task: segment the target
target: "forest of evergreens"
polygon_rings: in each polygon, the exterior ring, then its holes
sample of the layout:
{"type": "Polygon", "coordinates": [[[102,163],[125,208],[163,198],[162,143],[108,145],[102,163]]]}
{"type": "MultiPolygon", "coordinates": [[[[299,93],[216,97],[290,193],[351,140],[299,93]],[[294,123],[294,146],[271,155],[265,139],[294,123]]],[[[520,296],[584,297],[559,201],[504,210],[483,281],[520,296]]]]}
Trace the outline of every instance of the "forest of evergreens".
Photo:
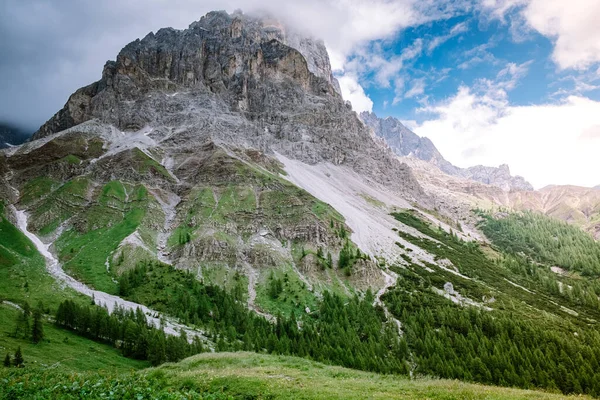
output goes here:
{"type": "MultiPolygon", "coordinates": [[[[120,296],[145,304],[202,330],[209,341],[189,338],[183,332],[178,336],[167,336],[161,328],[149,325],[143,311],[129,312],[118,309],[111,314],[102,307],[69,300],[62,302],[55,313],[55,324],[85,337],[119,348],[126,357],[149,361],[153,365],[179,360],[193,354],[206,351],[246,351],[299,356],[322,362],[375,372],[435,376],[505,386],[558,390],[564,393],[584,393],[600,396],[600,334],[593,328],[568,324],[550,329],[544,317],[528,320],[521,311],[499,308],[491,310],[457,305],[433,291],[445,282],[443,277],[423,275],[423,268],[408,263],[404,268],[392,267],[399,276],[398,284],[381,298],[394,316],[402,322],[403,336],[399,336],[395,325],[387,321],[383,309],[373,305],[375,298],[370,290],[362,297],[348,298],[325,292],[312,313],[280,315],[272,323],[247,308],[242,285],[235,285],[231,291],[199,281],[191,274],[155,261],[143,262],[120,276],[119,284],[120,296]]],[[[484,281],[506,274],[525,278],[539,290],[559,296],[573,304],[595,309],[599,307],[592,284],[582,284],[582,289],[561,290],[556,283],[549,283],[555,275],[543,268],[541,260],[555,262],[554,250],[541,251],[536,259],[532,249],[514,247],[511,243],[525,236],[537,239],[536,226],[553,227],[552,223],[527,224],[518,219],[509,219],[499,226],[493,219],[484,220],[485,229],[495,244],[498,239],[492,230],[499,229],[513,239],[498,243],[501,256],[492,260],[487,257],[477,244],[463,241],[455,235],[432,226],[411,213],[396,213],[397,219],[429,236],[432,240],[398,232],[400,237],[429,251],[438,259],[445,257],[461,271],[484,281]]],[[[479,283],[464,280],[461,291],[477,299],[489,294],[479,283]]],[[[583,273],[590,270],[584,261],[596,254],[590,249],[581,251],[580,262],[563,265],[583,273]]],[[[23,316],[16,324],[33,341],[40,340],[39,334],[23,316]]],[[[577,238],[561,242],[564,249],[584,248],[585,239],[577,238]]],[[[276,299],[282,281],[272,278],[268,290],[276,299]]],[[[534,220],[538,216],[525,216],[534,220]]]]}
{"type": "MultiPolygon", "coordinates": [[[[570,254],[578,254],[569,265],[581,271],[593,269],[597,243],[584,233],[562,223],[537,215],[511,215],[502,219],[502,223],[485,215],[481,227],[500,251],[493,260],[488,258],[477,243],[463,241],[455,234],[430,225],[409,211],[392,214],[396,219],[433,239],[419,238],[404,232],[398,232],[400,237],[427,250],[439,259],[448,259],[461,272],[480,281],[502,287],[504,296],[509,293],[518,295],[507,299],[514,309],[501,306],[489,311],[482,308],[459,306],[433,292],[433,287],[440,289],[444,282],[444,271],[436,271],[436,275],[423,273],[423,268],[410,263],[406,268],[394,268],[400,277],[397,286],[383,297],[390,310],[403,324],[411,354],[417,366],[416,373],[498,385],[531,388],[557,389],[565,393],[588,393],[596,396],[600,395],[600,334],[594,325],[563,323],[559,326],[550,314],[546,316],[528,305],[520,305],[518,299],[524,296],[536,306],[542,307],[549,302],[541,293],[556,297],[564,304],[597,313],[600,307],[596,292],[597,282],[590,279],[582,279],[560,286],[557,276],[544,261],[556,265],[558,251],[536,244],[538,250],[528,247],[518,246],[521,239],[551,243],[549,238],[565,233],[573,237],[559,240],[563,250],[570,254]],[[518,288],[507,286],[505,279],[521,280],[537,292],[524,293],[518,288]]],[[[446,279],[461,283],[461,290],[472,298],[481,299],[490,296],[490,289],[480,283],[446,274],[446,279]]]]}
{"type": "Polygon", "coordinates": [[[56,325],[70,330],[96,341],[105,342],[121,349],[124,356],[142,360],[149,360],[153,366],[169,361],[175,362],[191,355],[199,353],[205,350],[201,340],[195,336],[190,344],[184,331],[178,337],[165,335],[163,330],[148,324],[147,318],[139,308],[136,312],[117,309],[110,314],[105,308],[94,305],[82,305],[70,300],[66,300],[59,305],[55,318],[56,325]]]}
{"type": "Polygon", "coordinates": [[[600,244],[594,240],[591,236],[580,229],[565,222],[559,221],[534,212],[504,213],[495,218],[480,211],[480,215],[485,219],[479,226],[485,234],[496,246],[509,253],[521,253],[538,262],[558,266],[566,270],[580,273],[585,276],[594,277],[600,276],[600,244]]]}
{"type": "Polygon", "coordinates": [[[406,331],[406,338],[417,366],[416,373],[490,384],[528,388],[560,389],[563,393],[587,393],[600,396],[600,333],[593,330],[583,330],[569,334],[550,329],[537,321],[528,321],[521,317],[506,311],[486,311],[473,307],[466,308],[454,304],[435,293],[424,279],[409,270],[397,269],[402,281],[401,285],[386,294],[383,299],[394,315],[401,320],[406,331]]]}

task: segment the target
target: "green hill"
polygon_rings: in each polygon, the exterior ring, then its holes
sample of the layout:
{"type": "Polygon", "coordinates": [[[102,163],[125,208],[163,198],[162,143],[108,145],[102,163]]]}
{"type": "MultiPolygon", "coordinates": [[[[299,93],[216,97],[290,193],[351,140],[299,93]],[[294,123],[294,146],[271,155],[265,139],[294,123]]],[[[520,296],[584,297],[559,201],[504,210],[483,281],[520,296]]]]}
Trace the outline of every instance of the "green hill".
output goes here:
{"type": "Polygon", "coordinates": [[[15,370],[9,373],[0,373],[0,397],[25,399],[44,398],[84,398],[89,399],[112,398],[149,399],[343,399],[521,399],[562,399],[568,397],[550,393],[470,384],[457,381],[420,378],[411,380],[401,377],[363,372],[340,367],[330,366],[299,358],[248,353],[212,353],[191,357],[176,364],[166,364],[160,367],[127,374],[80,373],[67,375],[59,372],[47,371],[39,373],[15,370]]]}

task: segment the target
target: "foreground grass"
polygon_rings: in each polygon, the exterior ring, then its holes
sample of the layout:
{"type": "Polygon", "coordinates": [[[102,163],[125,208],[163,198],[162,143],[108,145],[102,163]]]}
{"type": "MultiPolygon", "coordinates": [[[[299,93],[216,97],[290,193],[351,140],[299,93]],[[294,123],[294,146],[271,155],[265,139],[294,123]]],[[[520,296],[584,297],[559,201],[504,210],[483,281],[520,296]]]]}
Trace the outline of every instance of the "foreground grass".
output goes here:
{"type": "Polygon", "coordinates": [[[156,369],[150,370],[150,374],[163,377],[174,387],[190,387],[199,392],[218,393],[226,393],[235,398],[272,399],[470,399],[558,399],[566,396],[540,392],[487,386],[447,380],[427,379],[410,380],[403,377],[382,375],[326,365],[299,358],[248,353],[218,353],[198,355],[187,359],[177,364],[168,364],[156,369]]]}
{"type": "Polygon", "coordinates": [[[300,358],[243,353],[208,353],[189,358],[177,364],[166,364],[160,367],[126,374],[89,372],[85,373],[68,373],[46,369],[0,370],[0,398],[37,399],[41,398],[132,399],[339,399],[486,399],[492,400],[513,399],[562,399],[568,397],[549,393],[478,385],[446,380],[426,379],[411,380],[402,377],[381,375],[325,365],[300,358]]]}

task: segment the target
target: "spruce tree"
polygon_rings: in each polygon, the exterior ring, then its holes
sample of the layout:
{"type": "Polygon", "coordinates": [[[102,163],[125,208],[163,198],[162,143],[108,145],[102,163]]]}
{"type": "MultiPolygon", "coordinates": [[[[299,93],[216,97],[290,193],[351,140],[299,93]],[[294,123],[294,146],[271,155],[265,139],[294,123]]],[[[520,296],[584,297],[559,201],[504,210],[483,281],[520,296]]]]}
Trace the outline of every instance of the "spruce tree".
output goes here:
{"type": "Polygon", "coordinates": [[[44,332],[43,327],[41,310],[39,308],[34,311],[33,316],[33,320],[32,333],[31,337],[33,343],[38,343],[43,340],[44,336],[44,332]]]}
{"type": "Polygon", "coordinates": [[[166,351],[166,344],[164,332],[158,331],[152,335],[150,340],[148,344],[148,360],[154,367],[163,363],[167,360],[166,351]]]}
{"type": "Polygon", "coordinates": [[[20,345],[16,350],[13,361],[13,365],[18,368],[23,367],[24,361],[20,345]]]}
{"type": "Polygon", "coordinates": [[[6,367],[10,367],[11,365],[11,360],[10,355],[11,354],[7,353],[5,358],[4,361],[4,366],[6,367]]]}

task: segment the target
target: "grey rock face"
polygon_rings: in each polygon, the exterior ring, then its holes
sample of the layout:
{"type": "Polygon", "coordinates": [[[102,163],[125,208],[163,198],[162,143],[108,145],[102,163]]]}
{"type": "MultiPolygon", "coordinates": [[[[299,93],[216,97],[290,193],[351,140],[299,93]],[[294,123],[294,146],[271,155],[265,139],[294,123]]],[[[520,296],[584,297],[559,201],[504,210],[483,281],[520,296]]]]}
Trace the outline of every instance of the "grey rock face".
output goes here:
{"type": "Polygon", "coordinates": [[[392,117],[388,117],[384,119],[378,118],[376,114],[368,112],[362,112],[360,115],[361,120],[368,126],[373,129],[376,135],[384,139],[388,145],[397,155],[404,156],[413,156],[419,159],[430,162],[445,172],[451,175],[455,175],[459,174],[459,169],[444,159],[431,140],[425,137],[420,137],[406,127],[398,120],[392,117]]]}
{"type": "Polygon", "coordinates": [[[34,134],[35,140],[93,119],[116,127],[125,134],[139,133],[142,129],[153,129],[152,138],[176,160],[196,145],[212,141],[235,148],[255,148],[267,154],[277,152],[308,163],[327,162],[346,165],[363,174],[402,192],[409,198],[427,203],[426,197],[407,166],[396,159],[392,152],[379,144],[339,94],[337,82],[333,77],[326,50],[322,43],[309,38],[303,38],[268,20],[253,18],[239,13],[211,12],[182,31],[166,28],[126,45],[115,60],[106,62],[101,80],[76,91],[61,110],[34,134]]]}
{"type": "Polygon", "coordinates": [[[533,186],[520,176],[511,176],[508,165],[502,165],[498,168],[494,167],[476,166],[464,169],[454,166],[443,157],[429,138],[419,136],[407,128],[396,118],[390,117],[383,119],[377,117],[374,113],[362,112],[359,116],[363,122],[374,131],[376,135],[384,139],[390,148],[399,156],[412,156],[431,163],[447,174],[480,182],[498,187],[506,191],[515,190],[524,190],[529,191],[533,190],[533,186]]]}
{"type": "Polygon", "coordinates": [[[492,185],[497,186],[507,191],[514,190],[519,190],[532,191],[534,187],[521,176],[511,176],[508,165],[503,164],[498,167],[489,167],[480,165],[463,169],[463,176],[469,179],[492,185]]]}

